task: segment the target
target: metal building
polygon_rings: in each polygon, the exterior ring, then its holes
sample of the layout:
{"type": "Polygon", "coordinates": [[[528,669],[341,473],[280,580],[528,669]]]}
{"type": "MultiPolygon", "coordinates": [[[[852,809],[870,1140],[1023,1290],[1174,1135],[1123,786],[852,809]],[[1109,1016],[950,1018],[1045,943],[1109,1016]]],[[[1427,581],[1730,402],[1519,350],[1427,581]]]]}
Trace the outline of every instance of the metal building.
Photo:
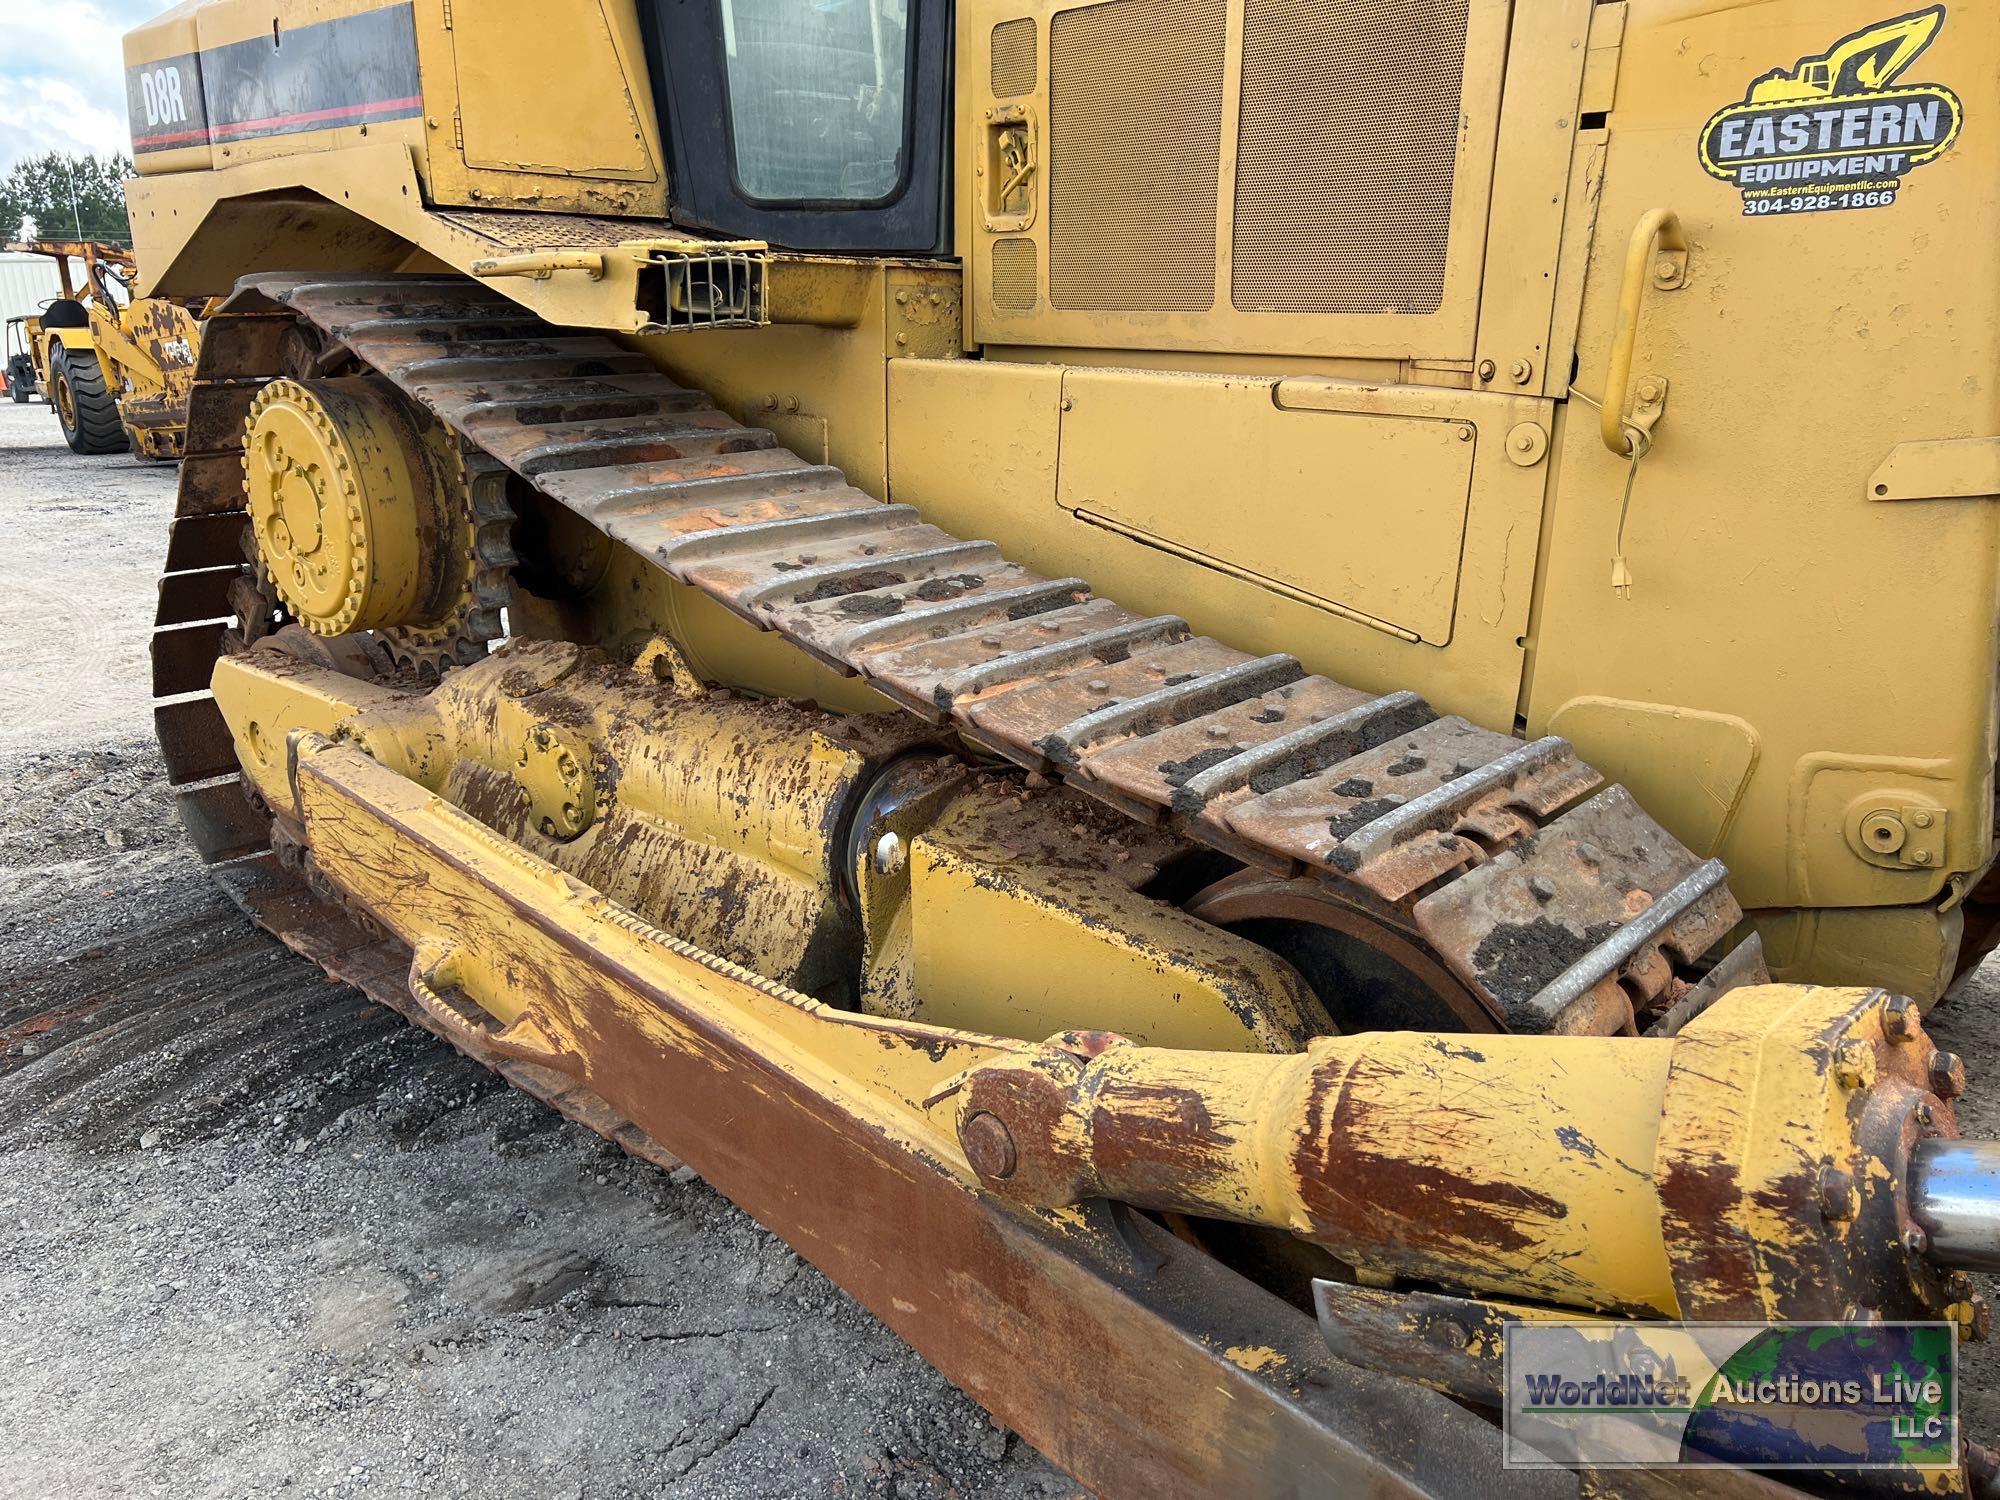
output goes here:
{"type": "MultiPolygon", "coordinates": [[[[56,262],[46,256],[0,253],[0,321],[38,312],[45,301],[60,294],[60,282],[56,262]]],[[[73,264],[73,275],[80,276],[80,265],[73,264]]]]}

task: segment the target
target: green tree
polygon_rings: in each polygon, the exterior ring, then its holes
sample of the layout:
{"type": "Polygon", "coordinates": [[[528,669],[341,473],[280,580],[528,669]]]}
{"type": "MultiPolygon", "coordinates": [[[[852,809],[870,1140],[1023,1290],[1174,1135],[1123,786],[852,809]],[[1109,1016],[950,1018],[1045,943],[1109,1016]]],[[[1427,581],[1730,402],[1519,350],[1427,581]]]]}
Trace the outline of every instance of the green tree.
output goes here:
{"type": "Polygon", "coordinates": [[[80,238],[130,246],[132,237],[122,183],[133,173],[130,158],[123,155],[100,156],[52,151],[21,160],[0,179],[0,240],[23,238],[69,239],[80,238]]]}

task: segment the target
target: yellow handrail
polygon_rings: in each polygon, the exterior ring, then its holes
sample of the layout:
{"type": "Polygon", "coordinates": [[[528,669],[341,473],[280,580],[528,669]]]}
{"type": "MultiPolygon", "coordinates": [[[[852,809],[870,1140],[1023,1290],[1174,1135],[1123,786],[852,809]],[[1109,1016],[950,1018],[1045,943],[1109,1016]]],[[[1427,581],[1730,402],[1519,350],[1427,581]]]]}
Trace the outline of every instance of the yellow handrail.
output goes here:
{"type": "Polygon", "coordinates": [[[1600,410],[1600,430],[1605,445],[1616,455],[1629,458],[1634,448],[1625,420],[1640,311],[1656,242],[1667,250],[1683,254],[1689,250],[1679,217],[1672,209],[1659,208],[1649,211],[1635,227],[1626,252],[1612,352],[1600,410]]]}

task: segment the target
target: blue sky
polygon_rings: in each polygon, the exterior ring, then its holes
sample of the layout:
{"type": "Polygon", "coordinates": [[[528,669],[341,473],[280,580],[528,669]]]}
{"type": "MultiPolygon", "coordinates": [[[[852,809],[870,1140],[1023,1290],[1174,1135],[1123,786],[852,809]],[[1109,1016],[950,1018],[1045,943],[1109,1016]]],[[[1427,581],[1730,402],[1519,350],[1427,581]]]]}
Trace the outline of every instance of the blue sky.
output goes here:
{"type": "Polygon", "coordinates": [[[121,37],[126,31],[170,7],[169,0],[0,0],[0,141],[0,172],[22,157],[51,149],[105,152],[130,149],[123,90],[121,37]]]}

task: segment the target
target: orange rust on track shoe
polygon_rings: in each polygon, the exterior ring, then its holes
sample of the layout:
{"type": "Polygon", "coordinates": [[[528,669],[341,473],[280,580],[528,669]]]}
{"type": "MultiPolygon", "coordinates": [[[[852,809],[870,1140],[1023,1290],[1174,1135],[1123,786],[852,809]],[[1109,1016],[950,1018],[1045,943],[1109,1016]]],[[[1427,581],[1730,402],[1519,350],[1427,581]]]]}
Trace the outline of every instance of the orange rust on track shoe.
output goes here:
{"type": "MultiPolygon", "coordinates": [[[[1412,693],[1370,694],[1308,673],[1290,656],[1254,658],[1168,617],[1142,617],[1096,595],[1079,579],[1044,580],[985,542],[962,540],[853,488],[838,470],[791,455],[769,432],[743,425],[608,337],[549,327],[487,288],[453,276],[326,278],[293,275],[248,277],[209,326],[195,405],[226,414],[272,374],[289,320],[306,322],[434,413],[464,441],[680,581],[920,714],[1030,770],[1056,776],[1144,821],[1171,820],[1193,838],[1281,877],[1303,879],[1365,912],[1443,964],[1507,1028],[1532,1031],[1671,1029],[1723,989],[1764,977],[1754,950],[1702,984],[1699,962],[1742,916],[1717,861],[1702,862],[1554,737],[1528,744],[1437,713],[1412,693]]],[[[240,503],[208,465],[235,455],[190,455],[175,534],[181,569],[213,568],[234,559],[203,530],[240,503]]],[[[226,846],[239,830],[193,793],[185,804],[203,850],[226,846]]],[[[213,740],[218,727],[194,709],[170,732],[213,740]]]]}

